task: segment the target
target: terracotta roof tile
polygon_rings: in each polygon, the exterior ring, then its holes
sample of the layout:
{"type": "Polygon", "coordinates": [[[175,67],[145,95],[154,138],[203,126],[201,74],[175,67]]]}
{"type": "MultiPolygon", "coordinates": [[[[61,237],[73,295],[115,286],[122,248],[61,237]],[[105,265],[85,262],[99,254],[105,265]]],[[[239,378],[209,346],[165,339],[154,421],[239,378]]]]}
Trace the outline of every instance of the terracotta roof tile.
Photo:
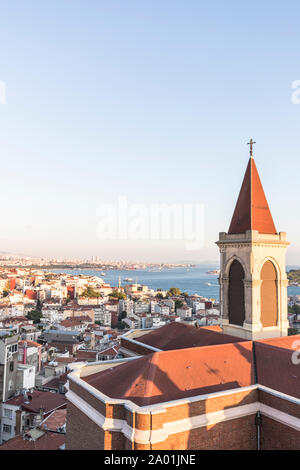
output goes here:
{"type": "Polygon", "coordinates": [[[83,380],[110,397],[128,399],[141,406],[225,390],[246,386],[254,384],[252,342],[247,342],[185,349],[174,351],[164,351],[147,355],[86,377],[83,380]]]}
{"type": "Polygon", "coordinates": [[[50,432],[45,434],[39,438],[35,440],[30,440],[26,439],[22,436],[18,436],[9,440],[5,443],[0,446],[0,450],[58,450],[65,442],[65,434],[61,434],[50,432]]]}
{"type": "Polygon", "coordinates": [[[5,402],[10,405],[21,406],[23,409],[37,414],[40,410],[40,408],[43,408],[45,413],[49,412],[59,407],[66,405],[66,400],[63,395],[56,393],[48,392],[44,392],[35,390],[27,395],[31,397],[31,400],[25,400],[25,397],[22,395],[17,396],[5,402]]]}
{"type": "MultiPolygon", "coordinates": [[[[300,371],[299,364],[293,363],[293,352],[300,348],[300,335],[292,336],[268,339],[255,342],[255,350],[257,374],[258,378],[258,383],[265,386],[294,397],[300,398],[300,371]]],[[[296,355],[299,360],[300,357],[300,353],[296,355]]]]}
{"type": "Polygon", "coordinates": [[[66,416],[67,410],[65,409],[60,409],[56,410],[47,417],[41,424],[41,429],[45,429],[55,431],[57,431],[57,428],[64,426],[66,423],[66,416]]]}
{"type": "Polygon", "coordinates": [[[211,327],[201,327],[197,328],[193,325],[189,325],[179,322],[173,322],[136,338],[136,340],[142,343],[164,350],[178,349],[202,346],[241,342],[243,339],[224,334],[223,335],[222,330],[219,326],[211,327]]]}

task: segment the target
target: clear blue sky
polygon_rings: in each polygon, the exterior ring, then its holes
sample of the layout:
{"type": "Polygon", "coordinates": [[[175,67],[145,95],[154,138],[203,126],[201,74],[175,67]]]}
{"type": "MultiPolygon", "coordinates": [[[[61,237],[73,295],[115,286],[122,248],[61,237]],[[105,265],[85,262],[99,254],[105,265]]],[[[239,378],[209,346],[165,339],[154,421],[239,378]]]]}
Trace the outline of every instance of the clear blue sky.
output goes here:
{"type": "Polygon", "coordinates": [[[277,229],[286,232],[292,244],[288,256],[289,264],[300,264],[299,182],[300,168],[300,105],[291,104],[292,82],[300,78],[300,4],[296,1],[241,1],[113,0],[53,0],[49,2],[12,0],[1,4],[0,53],[0,79],[7,84],[7,105],[0,105],[0,142],[1,164],[0,180],[1,212],[0,250],[51,256],[83,256],[98,255],[107,258],[170,260],[194,259],[199,261],[219,259],[214,243],[220,231],[227,231],[248,159],[247,141],[252,136],[256,141],[255,158],[277,229]],[[119,195],[125,195],[133,203],[168,203],[199,202],[205,205],[205,248],[196,252],[185,252],[182,242],[100,242],[96,236],[96,210],[102,202],[116,202],[119,195]]]}

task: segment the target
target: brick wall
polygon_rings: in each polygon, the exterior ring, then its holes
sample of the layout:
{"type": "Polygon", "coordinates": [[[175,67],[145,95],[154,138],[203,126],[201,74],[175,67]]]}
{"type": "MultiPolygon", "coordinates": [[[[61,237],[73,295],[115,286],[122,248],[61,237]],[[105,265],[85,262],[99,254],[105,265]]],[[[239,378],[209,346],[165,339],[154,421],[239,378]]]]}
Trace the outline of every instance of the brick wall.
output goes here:
{"type": "Polygon", "coordinates": [[[255,450],[257,443],[255,420],[254,414],[249,416],[195,429],[186,432],[170,435],[165,442],[154,444],[152,450],[182,450],[186,449],[193,450],[255,450]]]}
{"type": "Polygon", "coordinates": [[[76,407],[68,401],[67,408],[66,437],[66,450],[104,450],[104,431],[98,426],[76,407]]]}
{"type": "Polygon", "coordinates": [[[299,431],[273,420],[265,416],[262,416],[261,439],[261,450],[298,450],[300,447],[300,435],[299,431]]]}
{"type": "Polygon", "coordinates": [[[264,404],[271,407],[283,412],[291,415],[297,418],[300,418],[300,409],[299,405],[295,403],[273,395],[261,390],[259,390],[259,401],[264,404]]]}
{"type": "MultiPolygon", "coordinates": [[[[255,422],[255,414],[239,418],[229,419],[225,421],[174,434],[170,434],[164,442],[144,444],[129,441],[122,432],[112,431],[104,431],[76,407],[68,401],[67,414],[67,430],[66,449],[88,449],[127,450],[131,449],[142,450],[182,450],[186,449],[231,450],[253,450],[257,448],[257,430],[255,422]]],[[[221,396],[213,397],[188,403],[183,403],[172,406],[166,406],[164,411],[153,414],[132,410],[121,403],[106,403],[91,394],[88,390],[69,379],[70,389],[106,418],[125,420],[130,427],[144,431],[149,429],[158,430],[162,429],[164,424],[205,414],[246,405],[260,401],[266,405],[296,417],[299,415],[298,405],[292,402],[265,392],[256,390],[237,391],[221,396]]],[[[263,415],[261,431],[261,449],[300,449],[300,433],[294,429],[272,420],[263,415]]]]}

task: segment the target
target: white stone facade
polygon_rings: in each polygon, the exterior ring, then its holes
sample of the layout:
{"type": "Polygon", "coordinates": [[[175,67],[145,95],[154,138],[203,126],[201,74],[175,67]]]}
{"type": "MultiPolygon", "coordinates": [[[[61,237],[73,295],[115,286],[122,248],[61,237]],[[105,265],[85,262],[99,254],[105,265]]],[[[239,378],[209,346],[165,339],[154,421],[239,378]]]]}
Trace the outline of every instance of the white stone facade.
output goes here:
{"type": "Polygon", "coordinates": [[[289,324],[287,314],[287,288],[288,282],[286,274],[286,266],[285,261],[286,249],[289,244],[286,240],[286,232],[281,232],[278,234],[262,234],[255,230],[249,230],[245,233],[239,234],[228,234],[222,231],[219,235],[219,240],[216,242],[220,250],[220,296],[222,323],[223,329],[225,333],[251,340],[266,338],[271,337],[286,336],[289,324]],[[277,294],[278,320],[276,326],[268,327],[263,328],[260,320],[261,312],[261,270],[264,264],[268,260],[272,262],[276,270],[277,278],[277,294]],[[229,323],[229,305],[228,301],[229,291],[229,272],[231,264],[235,260],[239,261],[243,267],[245,275],[244,282],[245,312],[245,321],[243,326],[234,325],[229,323]]]}

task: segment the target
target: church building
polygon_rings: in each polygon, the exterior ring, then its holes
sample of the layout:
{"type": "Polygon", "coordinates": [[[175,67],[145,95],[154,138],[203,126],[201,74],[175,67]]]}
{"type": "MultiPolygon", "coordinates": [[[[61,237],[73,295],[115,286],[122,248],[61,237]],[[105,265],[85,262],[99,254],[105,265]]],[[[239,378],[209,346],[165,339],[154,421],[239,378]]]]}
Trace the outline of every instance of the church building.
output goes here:
{"type": "Polygon", "coordinates": [[[228,232],[229,233],[220,232],[218,244],[220,251],[221,274],[220,279],[220,297],[222,309],[222,320],[224,332],[248,339],[256,339],[286,336],[288,328],[287,309],[287,282],[285,259],[286,249],[289,244],[286,240],[286,232],[277,233],[258,173],[251,150],[250,158],[228,232]]]}
{"type": "Polygon", "coordinates": [[[249,161],[228,232],[220,232],[217,244],[220,250],[220,293],[222,326],[200,327],[179,322],[174,322],[157,329],[133,330],[122,336],[121,343],[122,359],[91,363],[75,363],[68,377],[66,449],[133,450],[185,450],[296,449],[300,449],[300,335],[288,336],[287,300],[287,281],[285,265],[285,255],[288,244],[285,232],[277,232],[258,173],[253,156],[251,139],[249,161]]]}

